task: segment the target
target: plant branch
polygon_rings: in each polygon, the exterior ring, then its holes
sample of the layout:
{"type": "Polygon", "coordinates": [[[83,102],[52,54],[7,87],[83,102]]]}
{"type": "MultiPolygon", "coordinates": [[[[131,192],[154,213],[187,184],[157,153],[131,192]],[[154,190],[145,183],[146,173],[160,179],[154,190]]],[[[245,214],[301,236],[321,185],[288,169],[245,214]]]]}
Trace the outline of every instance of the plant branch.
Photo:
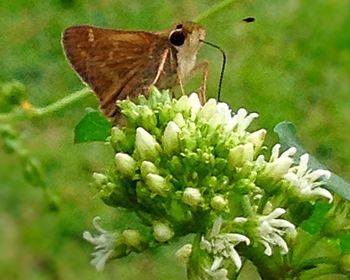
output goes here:
{"type": "Polygon", "coordinates": [[[199,15],[193,20],[196,22],[201,22],[210,16],[214,14],[219,12],[221,10],[225,8],[229,5],[233,3],[236,0],[224,0],[219,3],[215,5],[214,5],[199,15]]]}
{"type": "Polygon", "coordinates": [[[16,120],[16,121],[29,119],[46,116],[55,112],[61,110],[70,105],[90,95],[92,91],[88,88],[84,88],[69,95],[53,103],[41,108],[33,108],[26,110],[19,110],[8,113],[0,113],[0,122],[7,122],[11,121],[16,120]]]}

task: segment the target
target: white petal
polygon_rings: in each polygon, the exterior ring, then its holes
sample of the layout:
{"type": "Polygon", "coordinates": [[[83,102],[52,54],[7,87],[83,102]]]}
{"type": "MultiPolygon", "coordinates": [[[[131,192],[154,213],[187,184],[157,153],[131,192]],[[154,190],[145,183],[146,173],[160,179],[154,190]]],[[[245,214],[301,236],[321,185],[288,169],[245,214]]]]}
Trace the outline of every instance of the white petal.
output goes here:
{"type": "Polygon", "coordinates": [[[200,247],[202,250],[206,250],[207,252],[211,253],[212,249],[211,243],[202,236],[201,239],[200,243],[200,247]]]}
{"type": "Polygon", "coordinates": [[[272,149],[270,160],[270,162],[272,162],[276,160],[279,156],[279,151],[281,146],[280,144],[276,144],[272,149]]]}
{"type": "Polygon", "coordinates": [[[221,226],[222,224],[222,219],[220,215],[215,221],[213,227],[212,226],[211,236],[214,237],[220,233],[221,226]]]}
{"type": "Polygon", "coordinates": [[[113,252],[111,249],[110,251],[106,252],[97,252],[93,253],[94,257],[90,262],[91,265],[95,266],[96,270],[99,271],[103,271],[104,269],[105,264],[108,259],[113,252]]]}
{"type": "Polygon", "coordinates": [[[265,255],[270,256],[272,255],[272,249],[269,243],[263,240],[261,240],[260,243],[262,243],[265,248],[265,249],[264,251],[265,255]]]}
{"type": "Polygon", "coordinates": [[[205,104],[200,110],[198,113],[198,117],[202,118],[206,120],[209,120],[216,114],[217,110],[217,103],[215,99],[211,98],[205,104]]]}
{"type": "Polygon", "coordinates": [[[289,250],[288,249],[287,243],[285,241],[280,235],[276,234],[274,234],[273,237],[273,239],[276,245],[278,245],[281,249],[281,254],[287,254],[289,250]]]}
{"type": "Polygon", "coordinates": [[[177,124],[178,127],[183,128],[181,127],[185,126],[186,123],[182,114],[183,113],[176,113],[175,118],[174,116],[173,122],[177,124]]]}
{"type": "Polygon", "coordinates": [[[216,107],[217,109],[217,113],[221,115],[223,120],[229,121],[232,117],[232,113],[230,108],[229,108],[228,104],[223,102],[219,102],[216,107]]]}
{"type": "Polygon", "coordinates": [[[318,169],[314,171],[309,174],[308,174],[307,178],[308,177],[311,182],[312,180],[312,182],[317,180],[322,177],[326,180],[328,180],[330,178],[331,174],[331,172],[327,170],[319,169],[318,169]]]}
{"type": "Polygon", "coordinates": [[[309,155],[306,153],[307,154],[303,154],[300,158],[299,164],[298,167],[297,175],[300,177],[301,177],[306,173],[308,166],[309,155]]]}
{"type": "Polygon", "coordinates": [[[93,219],[93,224],[94,226],[97,230],[98,231],[101,233],[106,233],[107,231],[102,228],[99,223],[101,221],[101,217],[97,216],[93,219]]]}
{"type": "Polygon", "coordinates": [[[191,105],[189,101],[189,97],[187,95],[183,95],[179,100],[177,100],[174,106],[175,111],[180,112],[186,112],[190,111],[191,107],[191,105]]]}
{"type": "Polygon", "coordinates": [[[238,122],[238,118],[232,117],[228,120],[228,121],[226,125],[225,126],[225,131],[231,131],[237,126],[238,122]]]}
{"type": "Polygon", "coordinates": [[[284,175],[284,179],[285,179],[295,186],[299,186],[299,177],[294,173],[288,172],[288,173],[284,175]]]}
{"type": "Polygon", "coordinates": [[[294,155],[296,153],[297,149],[294,147],[292,147],[286,150],[286,151],[282,153],[280,157],[290,157],[294,155]]]}
{"type": "Polygon", "coordinates": [[[83,238],[91,243],[95,244],[94,243],[95,239],[90,232],[86,231],[84,231],[83,234],[83,238]]]}
{"type": "Polygon", "coordinates": [[[266,219],[274,219],[282,215],[286,212],[286,210],[282,208],[277,208],[273,210],[270,214],[266,216],[266,219]]]}
{"type": "Polygon", "coordinates": [[[197,114],[201,107],[201,104],[198,96],[197,93],[193,93],[189,96],[189,100],[188,98],[191,108],[191,119],[193,120],[195,119],[197,114]]]}
{"type": "Polygon", "coordinates": [[[234,219],[234,222],[239,223],[244,223],[248,221],[248,219],[244,217],[238,217],[234,219]]]}
{"type": "Polygon", "coordinates": [[[250,244],[250,239],[245,236],[241,234],[228,233],[226,234],[225,235],[230,242],[237,242],[237,244],[241,242],[245,242],[247,246],[248,245],[250,244]]]}
{"type": "Polygon", "coordinates": [[[281,157],[279,158],[278,158],[272,162],[268,162],[266,165],[265,172],[267,174],[271,177],[278,178],[278,179],[285,176],[287,173],[290,167],[293,163],[293,161],[291,158],[285,157],[281,157]]]}
{"type": "Polygon", "coordinates": [[[311,191],[305,193],[307,194],[312,195],[319,195],[324,197],[328,199],[328,200],[330,204],[333,200],[333,195],[327,190],[323,188],[316,188],[311,191]]]}
{"type": "Polygon", "coordinates": [[[233,246],[232,245],[232,249],[230,251],[230,255],[231,259],[235,265],[237,269],[235,270],[239,271],[242,265],[242,262],[240,257],[236,250],[235,250],[233,246]]]}
{"type": "Polygon", "coordinates": [[[244,131],[251,123],[253,120],[259,116],[257,113],[252,113],[248,115],[243,121],[240,126],[240,131],[244,131]]]}
{"type": "Polygon", "coordinates": [[[214,260],[210,269],[213,271],[217,270],[220,266],[222,262],[223,258],[222,256],[215,256],[214,260]]]}
{"type": "Polygon", "coordinates": [[[247,137],[247,141],[253,143],[254,147],[257,149],[261,147],[265,139],[267,132],[265,129],[261,129],[252,133],[247,137]]]}
{"type": "Polygon", "coordinates": [[[269,222],[271,226],[281,228],[288,228],[295,229],[295,225],[290,222],[286,220],[282,219],[273,219],[269,222]]]}

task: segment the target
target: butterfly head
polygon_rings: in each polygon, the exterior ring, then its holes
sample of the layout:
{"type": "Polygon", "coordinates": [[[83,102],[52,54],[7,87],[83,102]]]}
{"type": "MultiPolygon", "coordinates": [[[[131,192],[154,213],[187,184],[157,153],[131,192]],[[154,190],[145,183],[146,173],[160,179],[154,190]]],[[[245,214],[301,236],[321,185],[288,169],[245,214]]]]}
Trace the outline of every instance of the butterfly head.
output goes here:
{"type": "Polygon", "coordinates": [[[171,45],[177,50],[177,55],[176,53],[178,67],[177,71],[179,76],[182,81],[189,77],[191,72],[194,68],[196,63],[196,57],[199,49],[203,43],[202,41],[205,39],[205,32],[204,28],[200,25],[196,23],[187,21],[187,22],[178,23],[168,34],[168,39],[171,45]]]}
{"type": "Polygon", "coordinates": [[[176,24],[169,34],[169,41],[175,48],[180,49],[186,49],[187,52],[196,54],[202,43],[201,41],[205,39],[205,31],[202,26],[198,24],[193,22],[188,21],[176,24]]]}

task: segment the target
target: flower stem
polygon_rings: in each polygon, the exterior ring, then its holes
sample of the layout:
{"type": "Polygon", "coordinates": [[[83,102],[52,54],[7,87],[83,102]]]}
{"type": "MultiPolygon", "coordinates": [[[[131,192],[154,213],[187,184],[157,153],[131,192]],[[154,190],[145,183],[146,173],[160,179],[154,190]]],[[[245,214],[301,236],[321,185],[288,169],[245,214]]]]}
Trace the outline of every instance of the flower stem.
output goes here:
{"type": "Polygon", "coordinates": [[[204,20],[210,16],[216,13],[225,8],[229,5],[233,3],[236,0],[224,0],[219,3],[215,5],[214,5],[199,15],[193,20],[196,22],[200,22],[204,20]]]}
{"type": "Polygon", "coordinates": [[[34,110],[34,113],[35,117],[39,117],[50,114],[54,112],[58,111],[66,107],[71,104],[76,102],[90,95],[92,91],[88,88],[84,88],[71,94],[47,106],[42,108],[38,108],[34,110]]]}
{"type": "Polygon", "coordinates": [[[63,109],[71,104],[80,100],[90,95],[91,94],[91,90],[87,88],[84,88],[69,95],[53,103],[41,108],[32,108],[28,110],[21,110],[15,111],[8,113],[0,113],[0,122],[4,122],[17,121],[26,120],[35,118],[39,118],[53,113],[62,109],[63,109]]]}

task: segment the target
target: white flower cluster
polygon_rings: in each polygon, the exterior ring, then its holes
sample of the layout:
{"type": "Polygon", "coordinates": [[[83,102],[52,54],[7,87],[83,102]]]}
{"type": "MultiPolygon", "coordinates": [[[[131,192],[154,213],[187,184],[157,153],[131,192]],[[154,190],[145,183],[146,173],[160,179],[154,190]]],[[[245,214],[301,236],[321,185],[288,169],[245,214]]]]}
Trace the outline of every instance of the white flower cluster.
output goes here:
{"type": "MultiPolygon", "coordinates": [[[[114,207],[123,207],[138,213],[141,219],[147,216],[146,225],[152,224],[153,239],[146,242],[161,244],[169,242],[174,238],[198,231],[203,232],[203,228],[213,224],[202,237],[199,248],[212,258],[212,264],[204,269],[209,279],[227,279],[230,275],[225,265],[229,259],[237,272],[242,266],[241,257],[235,248],[240,242],[248,246],[259,244],[265,247],[265,255],[272,256],[274,246],[282,255],[289,251],[285,237],[293,238],[296,234],[295,226],[290,222],[280,218],[288,209],[288,205],[274,204],[272,197],[276,193],[289,195],[296,199],[314,201],[322,196],[332,202],[332,194],[322,187],[323,181],[329,178],[330,172],[323,170],[312,171],[308,167],[308,154],[301,156],[299,164],[295,164],[293,157],[297,151],[294,147],[280,153],[280,144],[275,145],[268,161],[260,153],[267,132],[264,128],[251,133],[247,131],[248,126],[259,115],[255,113],[250,114],[243,108],[233,114],[227,104],[210,99],[202,106],[197,94],[185,95],[178,100],[171,100],[168,94],[156,91],[137,105],[127,99],[118,103],[128,123],[125,128],[113,127],[110,142],[115,150],[115,165],[112,171],[94,175],[96,184],[105,203],[114,207]],[[233,209],[239,206],[243,200],[249,201],[250,211],[243,207],[238,211],[239,217],[233,209]],[[241,226],[238,232],[230,232],[235,225],[241,226]],[[222,224],[231,224],[231,228],[222,228],[222,224]],[[221,215],[226,218],[223,222],[221,215]]],[[[114,253],[117,235],[103,230],[95,223],[95,227],[102,235],[94,237],[86,231],[83,237],[95,245],[95,250],[93,263],[99,271],[104,264],[114,253]]],[[[188,246],[178,252],[182,259],[189,259],[193,248],[188,246]]]]}

